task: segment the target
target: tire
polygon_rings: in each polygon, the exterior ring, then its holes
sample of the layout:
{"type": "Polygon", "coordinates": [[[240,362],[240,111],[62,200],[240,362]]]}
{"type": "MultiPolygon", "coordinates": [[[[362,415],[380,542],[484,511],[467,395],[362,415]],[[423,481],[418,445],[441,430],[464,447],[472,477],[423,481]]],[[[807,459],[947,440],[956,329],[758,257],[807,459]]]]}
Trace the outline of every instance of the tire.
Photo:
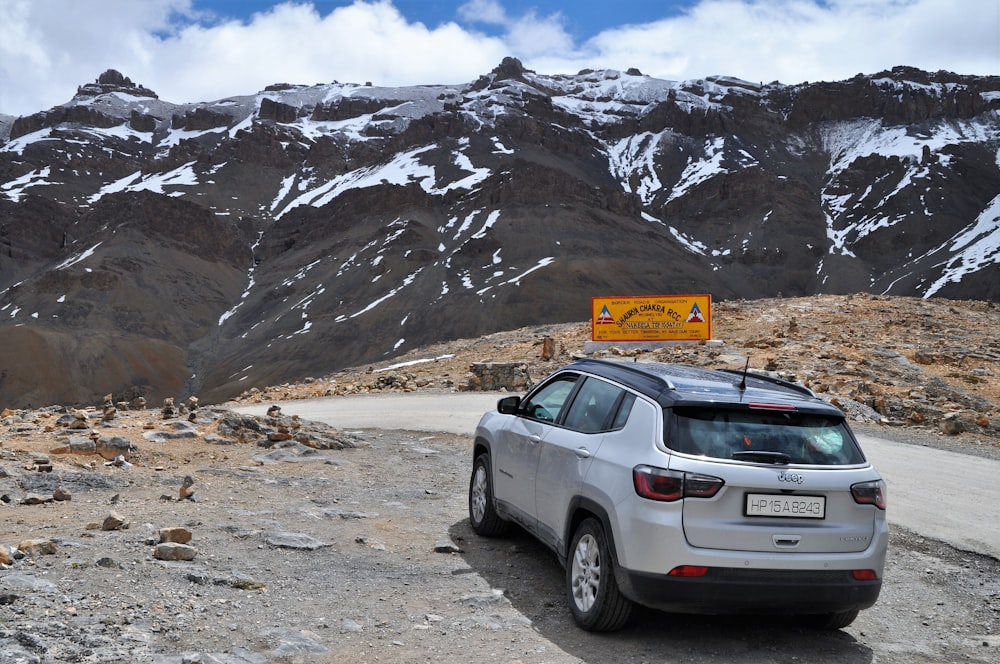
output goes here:
{"type": "Polygon", "coordinates": [[[806,623],[810,626],[816,629],[827,630],[838,630],[846,627],[853,623],[859,613],[859,609],[855,609],[847,611],[825,614],[806,616],[806,623]]]}
{"type": "Polygon", "coordinates": [[[618,630],[626,624],[631,614],[633,603],[621,593],[615,577],[614,562],[603,527],[596,519],[590,518],[581,523],[572,537],[566,569],[566,587],[568,603],[574,619],[578,626],[588,631],[603,632],[618,630]]]}
{"type": "Polygon", "coordinates": [[[470,480],[469,493],[469,515],[472,528],[478,535],[486,537],[497,537],[505,535],[509,531],[510,523],[498,515],[495,509],[489,455],[484,453],[475,458],[470,480]]]}

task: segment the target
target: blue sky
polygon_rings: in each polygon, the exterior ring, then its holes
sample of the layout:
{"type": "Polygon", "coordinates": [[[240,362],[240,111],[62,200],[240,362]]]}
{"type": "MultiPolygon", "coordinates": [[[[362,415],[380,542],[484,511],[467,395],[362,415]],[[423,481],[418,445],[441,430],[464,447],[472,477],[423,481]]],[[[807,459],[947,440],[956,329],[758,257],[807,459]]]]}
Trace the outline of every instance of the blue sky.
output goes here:
{"type": "Polygon", "coordinates": [[[92,81],[112,67],[171,102],[188,103],[256,93],[272,83],[370,82],[384,86],[466,83],[491,70],[506,56],[518,57],[527,68],[546,74],[571,74],[583,69],[639,69],[643,74],[669,80],[689,80],[718,74],[760,82],[834,81],[905,65],[932,71],[1000,75],[1000,0],[563,0],[124,0],[0,0],[0,115],[27,115],[70,101],[78,86],[92,81]]]}
{"type": "MultiPolygon", "coordinates": [[[[509,15],[525,15],[532,12],[541,17],[561,15],[566,31],[578,40],[585,40],[610,27],[627,24],[642,24],[679,14],[686,8],[695,4],[695,0],[607,0],[600,2],[589,0],[578,0],[572,3],[565,0],[509,0],[501,4],[509,15]]],[[[433,27],[449,22],[462,21],[459,8],[469,2],[438,0],[396,0],[392,2],[407,19],[433,27]]],[[[272,0],[195,0],[194,7],[210,11],[218,16],[237,17],[248,21],[253,14],[266,11],[277,3],[272,0]]],[[[316,0],[312,3],[320,14],[327,14],[335,8],[353,3],[345,0],[316,0]]],[[[479,27],[489,34],[498,35],[502,30],[497,26],[482,25],[479,27]]]]}

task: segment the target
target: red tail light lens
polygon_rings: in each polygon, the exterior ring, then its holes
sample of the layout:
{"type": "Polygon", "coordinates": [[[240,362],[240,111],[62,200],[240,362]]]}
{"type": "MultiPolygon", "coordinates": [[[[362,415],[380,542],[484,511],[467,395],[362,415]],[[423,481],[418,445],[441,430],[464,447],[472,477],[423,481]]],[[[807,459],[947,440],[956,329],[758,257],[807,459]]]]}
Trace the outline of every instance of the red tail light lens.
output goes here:
{"type": "Polygon", "coordinates": [[[851,486],[851,492],[854,500],[859,504],[869,504],[874,505],[881,510],[885,510],[887,505],[886,490],[887,488],[885,482],[880,480],[862,483],[859,483],[851,486]]]}
{"type": "Polygon", "coordinates": [[[725,485],[722,479],[710,476],[672,471],[643,465],[633,468],[633,481],[636,493],[640,496],[648,499],[666,502],[672,502],[685,498],[711,498],[725,485]]]}
{"type": "Polygon", "coordinates": [[[690,578],[703,577],[708,573],[709,568],[704,566],[683,565],[673,568],[668,574],[668,576],[690,578]]]}
{"type": "Polygon", "coordinates": [[[686,473],[684,483],[684,497],[690,497],[711,498],[717,494],[724,484],[724,480],[710,476],[686,473]]]}
{"type": "Polygon", "coordinates": [[[869,569],[865,569],[861,570],[853,570],[852,573],[854,579],[860,581],[874,581],[878,579],[877,573],[873,570],[869,569]]]}
{"type": "Polygon", "coordinates": [[[672,502],[683,498],[684,474],[646,466],[638,466],[633,469],[633,480],[636,493],[641,496],[653,500],[672,502]]]}

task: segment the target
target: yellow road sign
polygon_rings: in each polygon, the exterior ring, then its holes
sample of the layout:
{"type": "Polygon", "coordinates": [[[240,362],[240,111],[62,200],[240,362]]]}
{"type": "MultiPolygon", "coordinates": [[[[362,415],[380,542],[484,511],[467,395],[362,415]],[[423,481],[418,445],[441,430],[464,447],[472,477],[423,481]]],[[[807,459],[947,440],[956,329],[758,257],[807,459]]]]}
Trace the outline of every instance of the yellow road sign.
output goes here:
{"type": "Polygon", "coordinates": [[[697,295],[601,297],[592,298],[592,341],[694,341],[711,339],[711,295],[697,295]]]}

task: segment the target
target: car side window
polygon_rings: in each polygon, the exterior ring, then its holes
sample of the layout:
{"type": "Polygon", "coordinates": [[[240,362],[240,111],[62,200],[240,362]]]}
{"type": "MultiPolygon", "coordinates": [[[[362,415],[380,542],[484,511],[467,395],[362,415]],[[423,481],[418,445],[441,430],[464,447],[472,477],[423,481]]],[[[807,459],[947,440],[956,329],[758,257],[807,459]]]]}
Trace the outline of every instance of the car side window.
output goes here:
{"type": "Polygon", "coordinates": [[[615,416],[614,422],[612,423],[611,430],[616,430],[624,428],[636,399],[635,395],[631,393],[625,393],[624,396],[615,416]]]}
{"type": "Polygon", "coordinates": [[[531,395],[522,405],[522,410],[528,417],[547,422],[555,422],[558,418],[579,377],[577,374],[561,375],[554,380],[544,385],[531,395]]]}
{"type": "Polygon", "coordinates": [[[564,424],[569,428],[586,433],[593,433],[607,431],[613,428],[613,416],[619,410],[618,406],[625,391],[621,388],[605,381],[594,378],[587,378],[580,388],[569,409],[564,424]]]}

